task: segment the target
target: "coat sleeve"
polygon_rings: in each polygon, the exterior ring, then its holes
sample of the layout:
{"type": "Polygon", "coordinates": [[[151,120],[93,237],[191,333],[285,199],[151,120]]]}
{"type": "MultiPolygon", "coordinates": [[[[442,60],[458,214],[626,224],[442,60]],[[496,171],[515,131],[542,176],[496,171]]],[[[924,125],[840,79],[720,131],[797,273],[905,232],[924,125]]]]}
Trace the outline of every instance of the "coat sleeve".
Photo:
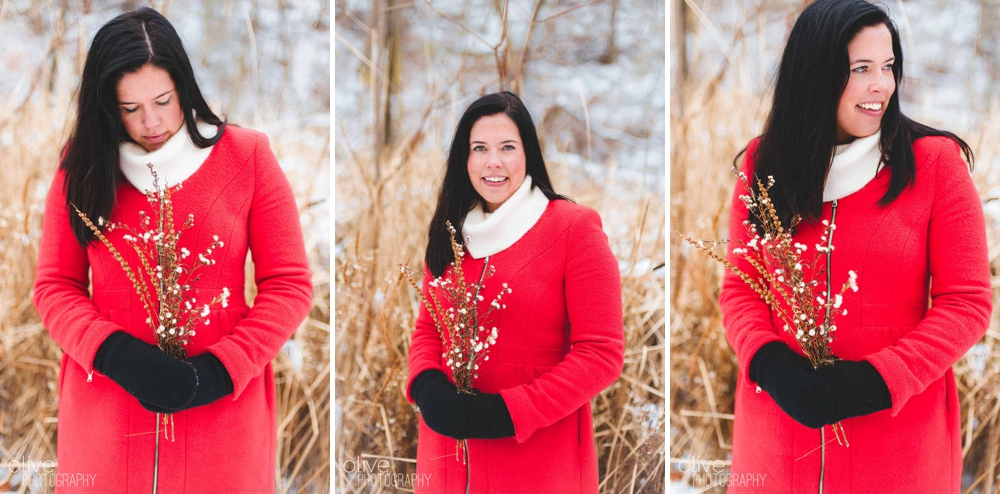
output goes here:
{"type": "MultiPolygon", "coordinates": [[[[424,371],[435,369],[449,375],[450,374],[441,363],[441,357],[444,352],[442,342],[433,318],[424,304],[420,303],[419,312],[411,339],[408,355],[409,374],[406,385],[406,399],[411,403],[415,403],[410,389],[415,378],[424,371]]],[[[430,299],[429,284],[433,277],[425,264],[424,277],[420,287],[425,298],[430,299]]]]}
{"type": "Polygon", "coordinates": [[[921,321],[894,344],[864,358],[876,368],[885,380],[892,399],[891,416],[896,416],[911,397],[924,391],[929,385],[943,376],[986,332],[992,312],[992,293],[984,211],[977,191],[966,164],[961,159],[956,144],[949,139],[939,138],[938,156],[935,160],[935,192],[930,214],[927,250],[931,277],[930,293],[933,304],[921,321]]]}
{"type": "Polygon", "coordinates": [[[610,247],[597,212],[588,208],[576,217],[569,230],[564,279],[566,309],[569,317],[571,349],[560,363],[530,383],[499,391],[512,416],[517,443],[523,443],[538,429],[551,425],[577,410],[618,379],[623,368],[624,358],[624,340],[621,283],[618,263],[610,247]]]}
{"type": "Polygon", "coordinates": [[[305,249],[298,209],[291,186],[269,146],[267,136],[262,134],[258,137],[254,153],[254,187],[248,219],[248,241],[253,262],[257,294],[252,307],[247,316],[234,327],[233,332],[206,348],[222,362],[232,379],[234,391],[231,399],[237,400],[250,381],[260,375],[266,365],[270,363],[308,314],[312,304],[312,276],[305,249]]]}
{"type": "Polygon", "coordinates": [[[70,225],[68,208],[66,204],[65,171],[58,170],[47,194],[32,300],[45,327],[53,339],[69,357],[82,366],[88,374],[93,372],[93,362],[98,349],[108,336],[116,331],[124,329],[100,314],[89,293],[89,264],[86,248],[79,244],[70,225]]]}
{"type": "MultiPolygon", "coordinates": [[[[736,274],[727,269],[724,273],[719,299],[723,324],[728,342],[735,352],[741,377],[737,384],[756,386],[749,377],[748,373],[751,360],[758,350],[767,343],[781,340],[779,331],[772,324],[770,307],[752,288],[736,274]]],[[[742,180],[737,180],[731,197],[730,206],[728,236],[730,241],[727,245],[726,259],[741,271],[756,279],[761,279],[755,268],[744,259],[733,253],[732,249],[743,245],[750,240],[746,228],[742,223],[749,218],[749,212],[739,196],[746,193],[742,180]]],[[[748,146],[741,171],[746,174],[748,180],[754,180],[752,158],[758,141],[754,140],[748,146]]]]}

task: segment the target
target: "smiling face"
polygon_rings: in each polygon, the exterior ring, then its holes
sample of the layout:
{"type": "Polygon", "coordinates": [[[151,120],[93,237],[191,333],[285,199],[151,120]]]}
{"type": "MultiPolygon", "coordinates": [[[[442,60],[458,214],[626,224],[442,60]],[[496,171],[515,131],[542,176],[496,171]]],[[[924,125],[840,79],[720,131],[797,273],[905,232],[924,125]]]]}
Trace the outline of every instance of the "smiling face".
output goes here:
{"type": "Polygon", "coordinates": [[[838,144],[850,142],[857,138],[869,136],[877,132],[880,128],[885,109],[895,89],[895,82],[892,67],[895,60],[891,34],[884,24],[863,28],[848,44],[848,52],[850,67],[849,79],[840,99],[837,112],[838,144]]]}
{"type": "Polygon", "coordinates": [[[183,113],[178,100],[174,82],[167,71],[161,68],[147,64],[134,72],[124,74],[116,86],[116,92],[121,119],[129,137],[149,152],[159,149],[166,141],[183,127],[184,121],[183,113]]]}
{"type": "Polygon", "coordinates": [[[470,150],[467,163],[468,174],[475,190],[485,200],[487,212],[492,212],[512,196],[521,185],[525,177],[526,169],[526,159],[519,131],[513,120],[504,113],[482,117],[473,124],[470,134],[470,150]]]}

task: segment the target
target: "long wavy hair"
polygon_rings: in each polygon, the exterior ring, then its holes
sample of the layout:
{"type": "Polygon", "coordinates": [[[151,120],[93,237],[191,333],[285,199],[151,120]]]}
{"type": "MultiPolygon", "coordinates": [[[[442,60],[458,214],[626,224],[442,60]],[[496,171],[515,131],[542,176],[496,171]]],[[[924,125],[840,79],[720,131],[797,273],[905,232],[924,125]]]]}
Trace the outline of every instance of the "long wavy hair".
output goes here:
{"type": "Polygon", "coordinates": [[[472,127],[480,118],[504,113],[517,125],[526,158],[526,174],[532,178],[532,187],[540,189],[549,200],[571,200],[565,196],[556,193],[552,187],[542,154],[535,127],[528,111],[518,96],[508,91],[485,95],[471,104],[459,120],[449,152],[444,179],[438,194],[436,209],[429,226],[428,241],[425,257],[425,262],[434,276],[441,276],[453,257],[446,221],[450,221],[456,230],[456,239],[463,239],[462,227],[467,214],[482,197],[476,192],[469,177],[467,165],[470,151],[470,136],[472,127]]]}
{"type": "Polygon", "coordinates": [[[116,87],[123,75],[135,72],[147,64],[166,70],[175,84],[178,101],[184,116],[186,129],[195,145],[203,149],[217,143],[225,131],[226,122],[212,112],[197,85],[189,58],[176,31],[166,18],[152,8],[144,7],[117,16],[98,31],[87,55],[80,86],[77,117],[73,130],[64,148],[64,157],[60,166],[66,173],[66,193],[70,224],[79,243],[85,246],[94,239],[93,234],[72,209],[74,205],[91,218],[109,218],[115,205],[117,185],[122,178],[119,162],[119,143],[130,139],[121,120],[117,100],[116,87]],[[221,127],[214,137],[207,138],[198,133],[195,112],[200,120],[221,127]]]}
{"type": "MultiPolygon", "coordinates": [[[[867,27],[883,25],[890,31],[895,62],[892,67],[896,88],[887,104],[881,123],[881,160],[891,172],[889,189],[879,201],[881,208],[890,205],[904,190],[915,182],[916,169],[913,142],[923,136],[946,136],[958,144],[972,169],[974,157],[969,145],[955,134],[915,122],[901,112],[899,103],[903,77],[904,58],[898,32],[885,10],[864,0],[817,0],[803,11],[792,28],[780,62],[771,110],[752,160],[756,177],[774,176],[775,185],[768,191],[783,225],[789,226],[794,215],[805,221],[817,221],[822,211],[822,194],[836,144],[838,103],[850,77],[848,45],[860,31],[867,27]]],[[[737,169],[740,157],[748,148],[744,148],[734,159],[733,166],[737,169]]],[[[759,219],[750,214],[750,219],[763,232],[759,219]]],[[[759,186],[754,182],[753,189],[759,193],[759,186]]]]}

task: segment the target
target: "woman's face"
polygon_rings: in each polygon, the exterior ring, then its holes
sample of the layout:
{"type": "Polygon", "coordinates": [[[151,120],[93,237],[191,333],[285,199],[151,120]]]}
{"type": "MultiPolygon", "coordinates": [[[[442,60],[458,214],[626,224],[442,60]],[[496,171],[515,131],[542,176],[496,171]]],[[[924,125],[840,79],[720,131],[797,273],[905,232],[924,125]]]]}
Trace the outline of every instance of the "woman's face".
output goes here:
{"type": "Polygon", "coordinates": [[[134,72],[124,74],[116,86],[116,91],[121,119],[130,138],[148,151],[154,151],[160,148],[167,140],[181,129],[184,123],[183,113],[179,103],[174,82],[167,71],[161,68],[148,64],[134,72]]]}
{"type": "Polygon", "coordinates": [[[892,69],[894,58],[891,34],[884,24],[867,27],[860,31],[848,45],[848,52],[850,67],[849,79],[840,99],[837,114],[837,125],[838,129],[837,142],[841,144],[850,142],[857,138],[869,136],[877,132],[880,128],[885,109],[895,89],[895,82],[892,69]]]}
{"type": "Polygon", "coordinates": [[[469,176],[475,190],[486,201],[487,212],[492,212],[509,198],[521,185],[525,177],[526,169],[526,158],[518,128],[512,119],[504,113],[482,117],[473,124],[470,135],[470,150],[467,165],[469,176]]]}

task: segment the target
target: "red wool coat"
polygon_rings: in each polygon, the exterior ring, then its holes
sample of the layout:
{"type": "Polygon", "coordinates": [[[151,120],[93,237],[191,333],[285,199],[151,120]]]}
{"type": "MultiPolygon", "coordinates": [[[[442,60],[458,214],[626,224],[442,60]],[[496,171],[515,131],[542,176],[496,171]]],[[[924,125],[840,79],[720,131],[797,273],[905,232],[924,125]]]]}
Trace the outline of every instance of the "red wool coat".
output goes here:
{"type": "MultiPolygon", "coordinates": [[[[483,312],[506,282],[513,292],[503,297],[508,308],[493,312],[487,324],[498,327],[497,343],[489,348],[490,360],[483,363],[474,386],[484,393],[500,393],[509,409],[517,436],[498,439],[468,439],[470,475],[456,457],[456,440],[433,432],[420,418],[415,491],[419,494],[464,492],[471,477],[471,494],[598,493],[598,472],[590,400],[619,378],[623,366],[624,340],[619,268],[595,210],[563,200],[551,200],[538,222],[512,246],[489,257],[489,264],[496,267],[495,275],[484,282],[482,308],[483,312]]],[[[409,350],[409,376],[406,397],[413,404],[410,387],[414,378],[427,369],[437,369],[451,376],[442,356],[442,343],[429,313],[422,305],[409,350]]],[[[481,274],[485,259],[474,259],[467,252],[462,265],[468,279],[481,274]]],[[[430,276],[426,269],[422,286],[426,297],[430,276]]]]}
{"type": "MultiPolygon", "coordinates": [[[[959,493],[962,468],[959,404],[952,365],[985,334],[992,313],[992,299],[983,208],[968,169],[953,141],[942,137],[926,137],[915,141],[916,183],[884,210],[876,204],[888,188],[891,170],[885,168],[862,189],[838,201],[831,266],[832,286],[837,294],[853,269],[858,275],[859,292],[846,292],[842,307],[848,315],[837,314],[832,352],[843,359],[868,361],[881,373],[891,394],[892,409],[842,421],[849,446],[839,445],[826,425],[826,456],[823,468],[825,492],[841,494],[876,493],[959,493]]],[[[757,486],[733,483],[728,493],[818,493],[821,465],[820,430],[805,428],[786,415],[766,392],[758,392],[747,374],[751,359],[763,344],[780,340],[801,353],[792,335],[781,330],[784,324],[745,283],[726,271],[720,301],[727,338],[737,357],[741,376],[737,382],[731,473],[763,477],[757,486]]],[[[742,223],[748,211],[737,196],[745,193],[740,182],[733,193],[729,237],[748,239],[742,223]]],[[[815,256],[824,225],[801,223],[794,239],[808,246],[807,260],[815,256]]],[[[754,142],[749,148],[743,170],[752,178],[754,142]]],[[[832,201],[823,205],[822,219],[830,220],[832,201]]],[[[739,262],[740,269],[754,273],[745,262],[739,262]]],[[[730,248],[729,261],[737,261],[730,248]]]]}
{"type": "MultiPolygon", "coordinates": [[[[205,162],[172,197],[178,227],[189,214],[194,214],[194,227],[182,233],[179,245],[196,254],[204,251],[216,234],[225,244],[211,253],[217,264],[198,269],[201,277],[192,294],[200,302],[210,300],[226,286],[232,292],[228,308],[212,307],[208,325],[199,324],[187,348],[189,357],[209,350],[219,358],[231,376],[235,392],[211,404],[174,414],[174,442],[161,437],[159,456],[159,493],[274,493],[275,487],[276,422],[275,385],[271,362],[311,308],[312,283],[296,203],[288,181],[270,149],[265,134],[229,125],[205,162]],[[258,293],[251,309],[243,298],[244,265],[248,249],[254,262],[258,293]]],[[[98,240],[82,249],[69,226],[64,188],[65,173],[58,171],[47,196],[33,301],[47,330],[64,351],[59,374],[58,473],[90,479],[87,485],[57,488],[56,492],[117,493],[152,492],[156,417],[116,383],[92,369],[98,347],[111,333],[122,329],[147,342],[155,343],[140,300],[119,264],[98,240]],[[94,290],[88,295],[88,268],[94,290]]],[[[109,220],[139,227],[139,210],[151,211],[144,195],[124,180],[117,189],[117,207],[109,220]]],[[[139,260],[118,229],[106,235],[135,270],[139,260]]]]}

